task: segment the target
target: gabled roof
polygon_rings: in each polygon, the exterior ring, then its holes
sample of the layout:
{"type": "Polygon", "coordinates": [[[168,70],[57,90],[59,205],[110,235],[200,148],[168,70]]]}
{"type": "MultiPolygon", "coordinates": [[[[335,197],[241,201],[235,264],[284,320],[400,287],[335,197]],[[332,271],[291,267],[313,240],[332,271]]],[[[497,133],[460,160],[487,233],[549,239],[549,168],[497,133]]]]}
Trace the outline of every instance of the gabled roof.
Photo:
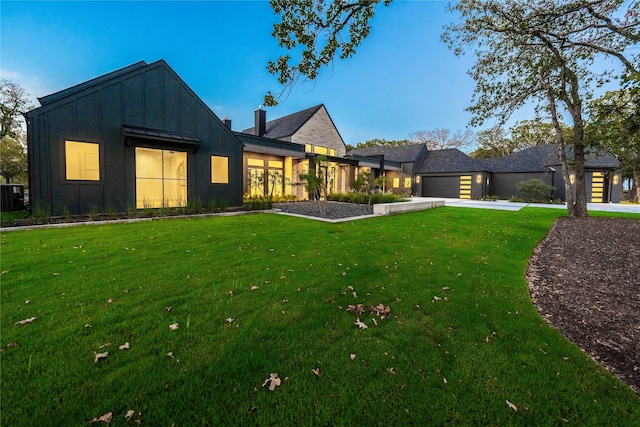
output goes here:
{"type": "Polygon", "coordinates": [[[424,154],[427,150],[425,144],[411,144],[413,145],[394,146],[363,147],[354,149],[346,153],[346,156],[371,156],[384,155],[385,162],[386,160],[402,163],[406,163],[418,161],[424,154]]]}
{"type": "MultiPolygon", "coordinates": [[[[274,120],[266,122],[266,132],[263,136],[267,138],[277,139],[293,135],[319,110],[325,106],[321,104],[274,120]]],[[[241,132],[250,135],[255,135],[255,126],[244,130],[241,132]]]]}
{"type": "Polygon", "coordinates": [[[417,169],[416,173],[448,173],[469,172],[482,171],[487,170],[482,164],[457,149],[444,149],[440,150],[434,150],[428,151],[423,161],[417,169]]]}
{"type": "MultiPolygon", "coordinates": [[[[557,145],[539,145],[499,158],[477,159],[487,170],[497,173],[522,172],[543,172],[547,170],[549,166],[559,166],[561,163],[557,145]]],[[[585,168],[591,168],[614,169],[621,167],[619,161],[613,156],[607,152],[600,153],[596,152],[591,152],[587,150],[585,154],[585,168]]],[[[571,148],[567,146],[567,157],[573,158],[573,152],[571,148]]]]}
{"type": "Polygon", "coordinates": [[[486,169],[492,172],[502,173],[517,172],[546,172],[547,166],[560,165],[557,149],[554,145],[539,145],[503,157],[482,159],[477,160],[480,164],[484,165],[486,169]]]}
{"type": "Polygon", "coordinates": [[[38,100],[42,106],[74,94],[88,88],[99,84],[130,72],[144,67],[148,65],[145,61],[140,61],[136,63],[122,68],[87,81],[49,95],[38,98],[38,100]]]}

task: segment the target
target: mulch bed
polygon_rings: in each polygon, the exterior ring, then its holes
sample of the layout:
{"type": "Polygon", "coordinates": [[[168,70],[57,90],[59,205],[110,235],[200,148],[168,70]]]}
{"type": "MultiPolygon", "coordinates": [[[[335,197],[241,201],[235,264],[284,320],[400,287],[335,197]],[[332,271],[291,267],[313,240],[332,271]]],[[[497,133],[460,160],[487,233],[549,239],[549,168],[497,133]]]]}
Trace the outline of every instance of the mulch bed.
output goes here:
{"type": "Polygon", "coordinates": [[[558,219],[545,238],[535,250],[527,272],[527,278],[532,299],[544,319],[596,361],[640,394],[640,220],[629,219],[597,218],[576,219],[563,217],[558,219]]]}

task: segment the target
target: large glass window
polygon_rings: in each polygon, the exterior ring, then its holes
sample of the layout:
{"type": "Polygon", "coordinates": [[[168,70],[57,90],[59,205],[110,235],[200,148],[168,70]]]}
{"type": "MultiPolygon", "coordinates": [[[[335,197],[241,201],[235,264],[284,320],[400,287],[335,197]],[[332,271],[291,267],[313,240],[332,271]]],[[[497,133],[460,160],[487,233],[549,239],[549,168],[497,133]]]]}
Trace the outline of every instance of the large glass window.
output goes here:
{"type": "Polygon", "coordinates": [[[186,167],[187,157],[186,152],[178,152],[171,150],[165,150],[136,147],[136,208],[178,207],[187,205],[187,171],[186,167]]]}
{"type": "Polygon", "coordinates": [[[264,159],[247,158],[247,175],[249,191],[250,196],[255,197],[261,197],[265,195],[265,176],[264,159]]]}
{"type": "Polygon", "coordinates": [[[228,161],[228,157],[220,156],[211,156],[211,183],[218,184],[229,184],[228,161]]]}
{"type": "Polygon", "coordinates": [[[100,181],[99,151],[99,144],[95,143],[90,143],[70,141],[65,141],[65,154],[66,176],[66,180],[75,180],[100,181]]]}
{"type": "Polygon", "coordinates": [[[283,195],[284,191],[284,165],[282,161],[270,160],[268,163],[269,172],[268,173],[269,178],[268,183],[268,190],[271,196],[279,196],[283,195]]]}

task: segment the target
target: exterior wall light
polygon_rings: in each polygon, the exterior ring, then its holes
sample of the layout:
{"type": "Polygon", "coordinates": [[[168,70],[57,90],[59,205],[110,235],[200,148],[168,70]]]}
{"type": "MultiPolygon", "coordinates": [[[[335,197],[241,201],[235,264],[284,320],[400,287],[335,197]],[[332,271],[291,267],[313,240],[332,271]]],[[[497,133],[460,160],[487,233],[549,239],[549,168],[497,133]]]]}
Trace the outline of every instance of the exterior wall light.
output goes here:
{"type": "Polygon", "coordinates": [[[479,174],[477,175],[476,176],[476,184],[481,184],[482,182],[482,176],[483,175],[479,174]]]}
{"type": "Polygon", "coordinates": [[[618,174],[614,174],[613,179],[613,185],[618,185],[619,181],[619,176],[618,174]]]}

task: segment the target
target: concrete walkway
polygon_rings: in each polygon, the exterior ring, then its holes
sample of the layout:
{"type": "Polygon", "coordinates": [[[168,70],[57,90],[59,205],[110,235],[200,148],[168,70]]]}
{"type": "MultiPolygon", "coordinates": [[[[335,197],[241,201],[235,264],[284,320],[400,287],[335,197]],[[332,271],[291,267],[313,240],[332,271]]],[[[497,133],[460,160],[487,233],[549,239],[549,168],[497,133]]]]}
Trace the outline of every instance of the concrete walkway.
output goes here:
{"type": "MultiPolygon", "coordinates": [[[[518,211],[525,207],[551,208],[558,209],[566,209],[566,204],[546,204],[526,203],[510,202],[505,200],[489,201],[485,201],[462,199],[444,198],[444,199],[424,197],[414,197],[410,201],[445,200],[445,206],[456,207],[476,208],[502,210],[513,211],[518,211]]],[[[589,203],[587,205],[589,211],[613,212],[632,213],[640,214],[640,205],[623,204],[589,203]]]]}

